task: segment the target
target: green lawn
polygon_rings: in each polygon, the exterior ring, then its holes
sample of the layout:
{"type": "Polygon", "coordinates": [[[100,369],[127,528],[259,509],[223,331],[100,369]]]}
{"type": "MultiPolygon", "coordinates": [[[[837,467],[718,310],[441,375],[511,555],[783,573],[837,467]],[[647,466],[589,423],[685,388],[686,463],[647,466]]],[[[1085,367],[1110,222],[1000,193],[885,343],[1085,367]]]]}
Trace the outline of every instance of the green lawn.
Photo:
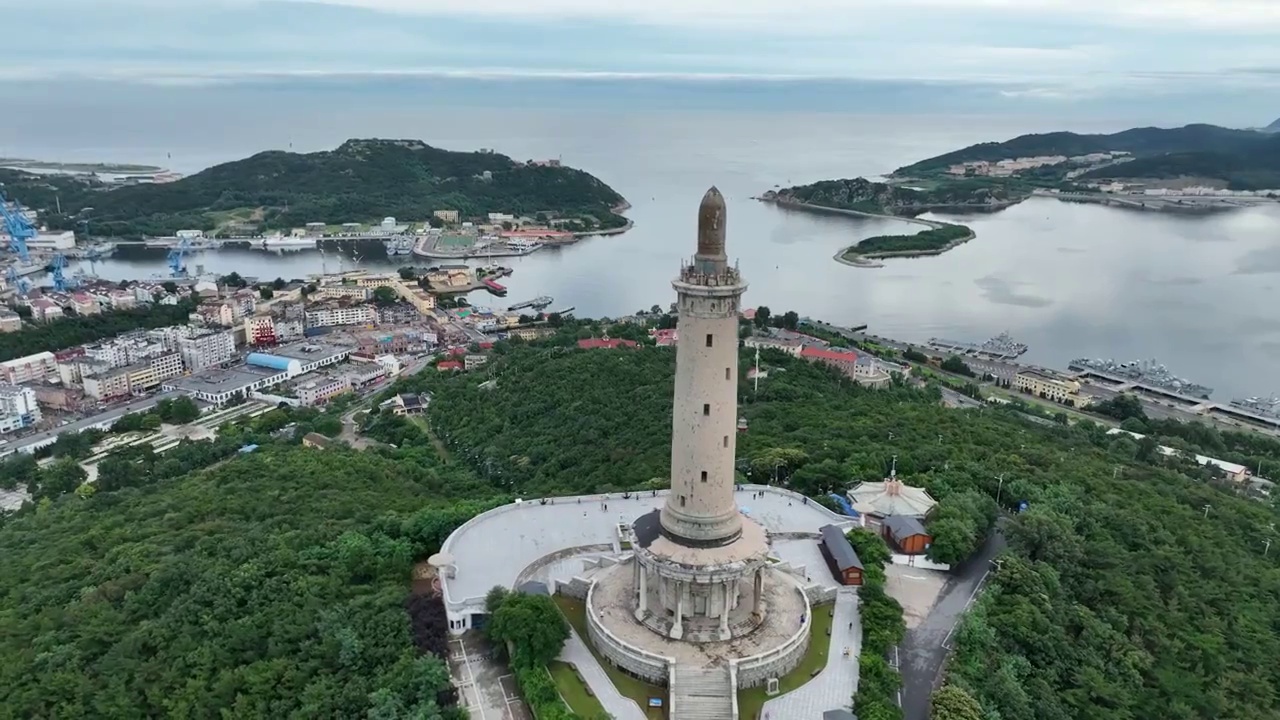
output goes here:
{"type": "Polygon", "coordinates": [[[585,605],[583,601],[557,594],[552,597],[573,628],[596,658],[618,690],[623,696],[634,700],[650,720],[666,720],[664,709],[648,708],[649,697],[661,697],[665,706],[669,702],[666,688],[651,685],[626,674],[609,664],[596,650],[591,644],[586,626],[585,605]]]}
{"type": "MultiPolygon", "coordinates": [[[[830,640],[829,632],[832,628],[834,604],[824,604],[813,607],[809,646],[802,661],[794,670],[779,679],[779,694],[784,694],[799,688],[812,679],[811,675],[814,671],[823,669],[826,665],[830,640]]],[[[763,704],[770,698],[766,694],[766,685],[761,685],[756,687],[740,690],[738,694],[739,714],[740,720],[756,720],[761,715],[763,704]]]]}
{"type": "Polygon", "coordinates": [[[603,717],[605,712],[604,708],[597,698],[589,693],[586,685],[575,672],[570,664],[558,661],[554,661],[548,665],[548,669],[560,694],[573,712],[584,718],[590,718],[603,717]]]}

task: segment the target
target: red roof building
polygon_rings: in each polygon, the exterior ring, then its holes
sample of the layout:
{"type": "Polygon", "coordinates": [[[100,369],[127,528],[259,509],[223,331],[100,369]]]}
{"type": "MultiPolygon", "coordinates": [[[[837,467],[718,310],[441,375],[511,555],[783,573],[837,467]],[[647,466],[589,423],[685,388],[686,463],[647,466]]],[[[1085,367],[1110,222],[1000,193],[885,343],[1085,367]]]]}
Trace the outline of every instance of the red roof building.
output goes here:
{"type": "Polygon", "coordinates": [[[606,337],[604,338],[590,338],[578,340],[578,347],[582,349],[615,349],[621,347],[635,348],[637,345],[636,341],[621,339],[611,339],[606,337]]]}
{"type": "Polygon", "coordinates": [[[436,367],[438,371],[442,372],[451,371],[461,371],[464,367],[463,363],[455,360],[449,360],[438,363],[436,367]]]}
{"type": "Polygon", "coordinates": [[[800,357],[813,362],[819,362],[831,366],[852,377],[855,372],[858,355],[850,351],[820,348],[811,346],[804,346],[800,352],[800,357]]]}
{"type": "Polygon", "coordinates": [[[678,334],[676,329],[656,329],[650,333],[658,346],[673,346],[677,344],[678,340],[678,334]]]}
{"type": "Polygon", "coordinates": [[[466,347],[459,346],[450,347],[447,351],[447,354],[454,356],[462,356],[467,355],[468,351],[466,347]]]}

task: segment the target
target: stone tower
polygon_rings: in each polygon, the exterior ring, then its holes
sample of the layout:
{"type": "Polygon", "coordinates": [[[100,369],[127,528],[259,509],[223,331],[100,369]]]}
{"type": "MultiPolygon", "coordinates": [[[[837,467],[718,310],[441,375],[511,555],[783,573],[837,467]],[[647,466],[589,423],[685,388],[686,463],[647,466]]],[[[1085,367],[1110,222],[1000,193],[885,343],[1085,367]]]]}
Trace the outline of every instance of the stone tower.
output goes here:
{"type": "Polygon", "coordinates": [[[726,210],[723,196],[714,186],[704,195],[699,210],[697,252],[672,283],[678,297],[678,337],[673,414],[671,490],[663,507],[639,518],[634,525],[636,619],[654,631],[676,639],[699,641],[727,640],[754,630],[764,620],[764,575],[768,546],[764,528],[740,513],[734,494],[738,369],[738,322],[741,299],[748,286],[726,257],[726,210]]]}
{"type": "Polygon", "coordinates": [[[734,464],[736,437],[738,369],[738,321],[741,297],[748,287],[734,268],[729,268],[725,251],[725,204],[721,193],[713,186],[703,197],[699,211],[697,254],[672,283],[678,295],[678,338],[671,457],[671,493],[661,514],[663,533],[697,548],[729,544],[741,535],[741,518],[734,496],[734,464]]]}

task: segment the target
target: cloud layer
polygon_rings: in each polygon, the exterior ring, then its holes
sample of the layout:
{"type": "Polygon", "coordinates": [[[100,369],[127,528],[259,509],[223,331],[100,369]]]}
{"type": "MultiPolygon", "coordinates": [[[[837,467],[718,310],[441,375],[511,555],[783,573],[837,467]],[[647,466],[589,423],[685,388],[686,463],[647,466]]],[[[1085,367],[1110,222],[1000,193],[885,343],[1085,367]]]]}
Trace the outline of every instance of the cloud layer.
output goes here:
{"type": "Polygon", "coordinates": [[[224,0],[0,0],[7,26],[21,29],[22,42],[0,46],[0,73],[7,77],[70,74],[171,77],[275,73],[393,72],[544,74],[578,73],[910,79],[1011,83],[1010,92],[1045,98],[1069,98],[1123,85],[1158,93],[1162,87],[1195,83],[1272,87],[1280,81],[1280,0],[749,0],[224,0]]]}

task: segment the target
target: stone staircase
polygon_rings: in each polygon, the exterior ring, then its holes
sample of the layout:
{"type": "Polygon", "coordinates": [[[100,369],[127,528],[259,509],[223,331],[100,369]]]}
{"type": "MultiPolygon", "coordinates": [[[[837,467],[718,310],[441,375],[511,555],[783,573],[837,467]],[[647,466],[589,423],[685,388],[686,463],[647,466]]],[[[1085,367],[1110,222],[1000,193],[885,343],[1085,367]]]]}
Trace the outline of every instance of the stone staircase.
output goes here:
{"type": "Polygon", "coordinates": [[[674,672],[672,695],[673,716],[681,720],[735,720],[733,702],[734,691],[731,680],[729,667],[725,665],[702,668],[678,665],[674,672]]]}

